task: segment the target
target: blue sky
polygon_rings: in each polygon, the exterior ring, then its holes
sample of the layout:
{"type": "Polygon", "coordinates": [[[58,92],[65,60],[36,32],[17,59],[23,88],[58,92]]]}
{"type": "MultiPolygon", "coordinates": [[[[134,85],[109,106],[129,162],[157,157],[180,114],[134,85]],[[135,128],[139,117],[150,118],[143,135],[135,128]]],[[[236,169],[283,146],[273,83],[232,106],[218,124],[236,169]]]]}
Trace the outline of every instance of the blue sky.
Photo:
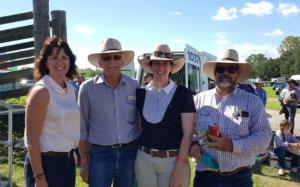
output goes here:
{"type": "MultiPolygon", "coordinates": [[[[175,51],[183,51],[186,43],[196,48],[200,51],[206,51],[216,56],[221,49],[228,48],[233,48],[239,50],[241,60],[246,58],[253,53],[262,53],[269,57],[278,57],[277,49],[284,38],[289,35],[300,36],[300,1],[296,0],[276,0],[272,1],[236,0],[211,0],[207,1],[201,0],[109,0],[49,0],[50,6],[50,10],[65,10],[67,14],[67,21],[68,41],[70,45],[77,57],[77,65],[81,68],[92,67],[87,60],[87,55],[94,52],[100,51],[100,42],[105,38],[110,37],[114,37],[120,40],[124,49],[131,49],[135,51],[135,62],[138,55],[147,52],[152,52],[155,46],[160,43],[167,43],[175,51]]],[[[4,4],[2,1],[0,16],[3,16],[30,11],[32,10],[32,0],[9,0],[4,4]]],[[[0,30],[5,29],[5,26],[0,26],[0,30]]]]}

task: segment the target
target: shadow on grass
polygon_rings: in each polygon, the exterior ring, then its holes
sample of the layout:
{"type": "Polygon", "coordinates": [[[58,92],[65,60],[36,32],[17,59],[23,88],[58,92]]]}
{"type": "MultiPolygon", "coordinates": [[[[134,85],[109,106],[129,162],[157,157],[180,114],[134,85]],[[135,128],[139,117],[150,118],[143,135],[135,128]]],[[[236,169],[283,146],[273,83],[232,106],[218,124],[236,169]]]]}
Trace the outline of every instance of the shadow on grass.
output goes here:
{"type": "Polygon", "coordinates": [[[259,175],[260,175],[271,178],[276,179],[284,180],[286,181],[300,183],[300,171],[299,169],[297,173],[286,172],[284,176],[279,176],[277,173],[278,169],[277,168],[273,168],[269,166],[268,166],[266,162],[256,162],[256,163],[253,167],[253,173],[259,175]]]}

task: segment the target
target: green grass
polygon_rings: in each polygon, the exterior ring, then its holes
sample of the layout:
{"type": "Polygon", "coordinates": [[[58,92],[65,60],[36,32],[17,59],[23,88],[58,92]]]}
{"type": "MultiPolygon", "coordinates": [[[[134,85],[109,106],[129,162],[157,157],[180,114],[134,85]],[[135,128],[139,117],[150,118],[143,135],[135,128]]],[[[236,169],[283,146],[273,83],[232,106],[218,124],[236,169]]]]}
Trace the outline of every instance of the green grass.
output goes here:
{"type": "MultiPolygon", "coordinates": [[[[282,177],[277,175],[277,169],[275,168],[270,167],[264,164],[259,164],[253,167],[254,175],[253,174],[254,187],[283,187],[281,186],[295,187],[300,186],[300,174],[296,175],[293,175],[289,174],[289,173],[282,177]]],[[[21,160],[23,156],[19,156],[14,158],[13,175],[13,187],[22,187],[24,186],[23,171],[23,164],[21,160]]],[[[6,163],[2,162],[6,160],[4,157],[0,157],[0,174],[1,178],[6,179],[8,179],[4,177],[7,176],[8,168],[6,163]]],[[[81,187],[86,187],[88,186],[84,183],[83,183],[79,174],[79,168],[77,168],[76,186],[81,187]]],[[[194,186],[193,185],[194,171],[194,165],[191,160],[192,174],[190,187],[194,186]]]]}

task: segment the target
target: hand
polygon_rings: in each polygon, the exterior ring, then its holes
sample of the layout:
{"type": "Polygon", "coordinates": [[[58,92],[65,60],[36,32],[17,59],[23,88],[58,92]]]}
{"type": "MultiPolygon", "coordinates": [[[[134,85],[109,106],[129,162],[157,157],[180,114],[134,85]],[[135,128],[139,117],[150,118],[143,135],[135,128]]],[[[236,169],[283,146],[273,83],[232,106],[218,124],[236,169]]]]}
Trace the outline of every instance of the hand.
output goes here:
{"type": "Polygon", "coordinates": [[[211,142],[207,142],[208,146],[208,147],[216,149],[221,151],[232,152],[233,148],[232,141],[230,137],[226,136],[223,135],[222,137],[218,137],[209,135],[209,137],[210,137],[212,141],[211,142]]]}
{"type": "Polygon", "coordinates": [[[200,152],[201,149],[199,144],[193,144],[190,149],[190,155],[196,159],[196,160],[200,160],[201,156],[201,150],[200,152]]]}
{"type": "Polygon", "coordinates": [[[89,170],[87,162],[86,164],[82,164],[81,162],[80,175],[81,176],[83,181],[86,183],[88,183],[88,180],[89,170]]]}
{"type": "Polygon", "coordinates": [[[48,187],[48,184],[44,176],[42,179],[36,179],[35,182],[35,187],[48,187]]]}
{"type": "Polygon", "coordinates": [[[171,176],[170,183],[170,187],[182,187],[183,183],[182,185],[183,179],[183,167],[185,167],[185,165],[181,164],[179,164],[177,163],[173,172],[171,176]]]}

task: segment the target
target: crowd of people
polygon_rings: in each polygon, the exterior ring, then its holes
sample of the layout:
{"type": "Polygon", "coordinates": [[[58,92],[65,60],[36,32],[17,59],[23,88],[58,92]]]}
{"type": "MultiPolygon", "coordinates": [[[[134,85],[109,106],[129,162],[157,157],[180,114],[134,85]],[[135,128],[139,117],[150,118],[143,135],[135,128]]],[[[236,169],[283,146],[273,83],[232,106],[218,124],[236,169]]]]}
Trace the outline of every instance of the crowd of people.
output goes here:
{"type": "MultiPolygon", "coordinates": [[[[121,68],[133,61],[135,51],[123,49],[119,40],[107,37],[101,44],[101,48],[88,56],[89,63],[101,69],[102,73],[80,83],[79,89],[69,82],[75,77],[79,78],[75,62],[76,58],[68,44],[57,37],[53,37],[46,40],[35,63],[35,78],[38,82],[28,92],[25,116],[25,142],[28,152],[25,162],[25,181],[27,187],[74,187],[76,175],[74,153],[78,147],[80,155],[80,173],[82,180],[92,187],[131,187],[137,182],[139,187],[189,187],[191,172],[189,157],[195,158],[196,166],[194,187],[202,186],[207,187],[213,186],[248,187],[253,186],[252,175],[252,166],[255,162],[255,155],[266,151],[272,136],[272,132],[265,109],[265,96],[258,81],[255,92],[259,97],[236,86],[250,77],[252,72],[252,65],[240,61],[236,50],[226,48],[215,61],[204,63],[203,70],[207,76],[215,81],[215,88],[199,93],[194,97],[189,89],[173,81],[170,76],[184,67],[184,59],[175,57],[168,45],[160,43],[149,56],[143,56],[137,60],[145,72],[144,83],[141,87],[137,81],[121,73],[121,68]]],[[[292,146],[295,141],[290,135],[286,135],[285,126],[282,126],[282,130],[275,142],[278,154],[284,155],[281,147],[292,146]],[[291,141],[291,143],[280,143],[280,141],[291,141]]],[[[285,99],[290,106],[298,98],[290,97],[285,99]]],[[[281,170],[285,167],[280,159],[281,170]]],[[[288,111],[293,111],[289,105],[288,111]]]]}

